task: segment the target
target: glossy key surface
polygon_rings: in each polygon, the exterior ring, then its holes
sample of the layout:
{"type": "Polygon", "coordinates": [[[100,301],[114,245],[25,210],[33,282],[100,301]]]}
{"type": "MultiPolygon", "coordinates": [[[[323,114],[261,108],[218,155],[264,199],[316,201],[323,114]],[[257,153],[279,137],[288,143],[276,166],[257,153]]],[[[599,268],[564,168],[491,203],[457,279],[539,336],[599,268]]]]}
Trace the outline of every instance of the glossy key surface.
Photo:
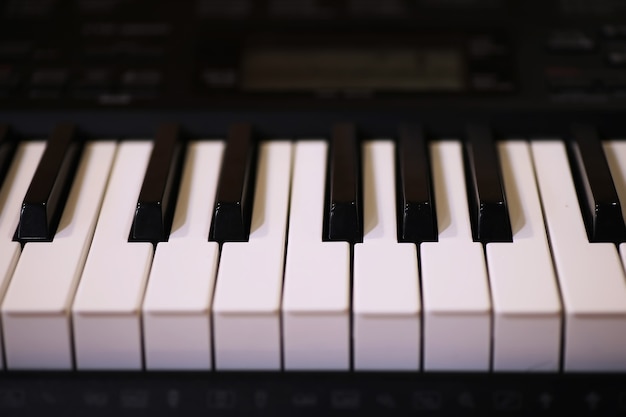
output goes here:
{"type": "Polygon", "coordinates": [[[220,174],[210,235],[210,240],[219,242],[232,241],[247,241],[249,236],[252,207],[254,195],[254,177],[256,173],[256,146],[250,125],[246,124],[236,124],[230,129],[226,144],[220,174]]]}
{"type": "Polygon", "coordinates": [[[501,178],[500,166],[492,134],[488,126],[482,125],[470,125],[467,129],[467,135],[464,147],[465,175],[467,187],[467,191],[473,236],[474,240],[485,243],[503,241],[511,242],[512,238],[511,229],[506,199],[501,178]]]}
{"type": "Polygon", "coordinates": [[[360,153],[355,128],[352,124],[342,123],[334,126],[331,134],[330,141],[328,168],[328,186],[327,205],[325,215],[325,240],[334,241],[345,241],[353,243],[362,241],[362,213],[361,192],[360,153]]]}
{"type": "Polygon", "coordinates": [[[568,154],[571,166],[571,170],[579,202],[589,241],[594,242],[626,242],[626,228],[622,215],[621,206],[601,142],[595,129],[588,125],[573,125],[572,130],[572,140],[568,142],[568,154]]]}
{"type": "Polygon", "coordinates": [[[397,149],[398,219],[398,241],[419,243],[425,241],[436,241],[437,235],[436,215],[427,146],[423,131],[420,126],[402,126],[399,132],[397,149]]]}
{"type": "Polygon", "coordinates": [[[20,220],[17,231],[17,239],[23,242],[28,241],[49,241],[53,238],[71,186],[82,149],[82,143],[77,137],[76,128],[70,124],[64,124],[56,127],[47,143],[45,151],[34,175],[21,207],[20,220]]]}
{"type": "Polygon", "coordinates": [[[154,242],[166,241],[169,235],[179,185],[184,154],[184,145],[179,127],[175,124],[167,124],[159,127],[156,136],[153,149],[138,200],[131,232],[130,240],[154,242]]]}

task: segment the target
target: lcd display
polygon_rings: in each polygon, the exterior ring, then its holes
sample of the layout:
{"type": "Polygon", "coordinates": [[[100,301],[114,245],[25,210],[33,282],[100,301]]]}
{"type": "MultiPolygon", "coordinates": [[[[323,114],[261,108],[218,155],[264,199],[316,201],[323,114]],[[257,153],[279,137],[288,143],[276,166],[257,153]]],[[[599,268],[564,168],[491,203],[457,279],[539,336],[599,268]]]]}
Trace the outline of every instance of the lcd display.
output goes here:
{"type": "Polygon", "coordinates": [[[244,91],[278,92],[322,90],[365,90],[402,92],[429,91],[460,91],[464,89],[463,62],[461,53],[453,48],[412,48],[408,47],[394,48],[379,47],[375,48],[289,48],[263,47],[262,48],[246,49],[242,58],[242,75],[241,86],[244,91]]]}

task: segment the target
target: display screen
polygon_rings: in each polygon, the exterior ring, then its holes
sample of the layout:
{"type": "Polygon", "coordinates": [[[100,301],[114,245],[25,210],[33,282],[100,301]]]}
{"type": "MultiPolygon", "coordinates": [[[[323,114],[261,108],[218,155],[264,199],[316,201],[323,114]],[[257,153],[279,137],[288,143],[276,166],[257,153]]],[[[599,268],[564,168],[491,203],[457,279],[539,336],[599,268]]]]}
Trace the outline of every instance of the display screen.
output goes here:
{"type": "Polygon", "coordinates": [[[261,47],[245,49],[242,58],[242,75],[241,86],[244,91],[278,92],[325,90],[366,90],[404,92],[427,91],[460,91],[464,90],[463,61],[461,53],[456,48],[406,47],[313,48],[261,47]]]}

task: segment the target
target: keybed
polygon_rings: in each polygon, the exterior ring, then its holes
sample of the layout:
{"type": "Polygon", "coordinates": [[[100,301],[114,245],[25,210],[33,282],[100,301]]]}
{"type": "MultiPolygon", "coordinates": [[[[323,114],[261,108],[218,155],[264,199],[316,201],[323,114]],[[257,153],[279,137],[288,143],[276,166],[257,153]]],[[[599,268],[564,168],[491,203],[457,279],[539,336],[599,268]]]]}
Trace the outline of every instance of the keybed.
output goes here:
{"type": "MultiPolygon", "coordinates": [[[[573,126],[571,137],[540,139],[495,138],[487,126],[471,126],[456,137],[427,137],[421,126],[403,126],[396,137],[361,137],[356,126],[343,123],[331,128],[328,138],[257,138],[252,125],[238,124],[222,139],[187,139],[178,125],[163,125],[153,140],[85,140],[64,124],[48,141],[22,141],[2,159],[6,169],[0,194],[0,301],[3,368],[11,370],[316,370],[602,372],[626,372],[626,345],[619,336],[626,332],[626,242],[622,242],[626,196],[626,145],[617,139],[603,142],[589,126],[573,126]],[[46,188],[53,192],[55,213],[39,221],[53,237],[27,239],[17,233],[31,226],[21,214],[33,191],[46,188]],[[66,154],[49,150],[62,138],[66,154]]],[[[1,146],[7,147],[8,126],[0,126],[1,146]]]]}

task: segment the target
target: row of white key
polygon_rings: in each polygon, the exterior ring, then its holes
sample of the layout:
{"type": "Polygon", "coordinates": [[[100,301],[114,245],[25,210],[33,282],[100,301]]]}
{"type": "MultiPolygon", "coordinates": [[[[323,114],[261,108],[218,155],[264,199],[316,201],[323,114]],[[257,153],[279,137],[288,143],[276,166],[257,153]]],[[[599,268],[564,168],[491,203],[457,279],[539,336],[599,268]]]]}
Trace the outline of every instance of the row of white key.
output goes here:
{"type": "MultiPolygon", "coordinates": [[[[6,246],[0,295],[7,291],[1,308],[8,368],[69,369],[75,364],[78,369],[142,369],[186,369],[350,369],[352,355],[355,369],[556,371],[564,351],[564,370],[626,370],[626,344],[619,336],[626,328],[626,286],[618,254],[613,244],[588,244],[562,142],[509,142],[498,145],[513,231],[513,243],[490,243],[485,248],[471,239],[460,143],[452,141],[432,143],[431,156],[440,242],[421,243],[419,253],[415,245],[396,242],[394,142],[374,141],[364,144],[364,242],[355,246],[351,295],[351,246],[342,242],[321,242],[327,147],[325,141],[271,142],[261,147],[250,243],[225,243],[220,257],[218,245],[207,240],[223,144],[218,141],[191,143],[169,242],[159,243],[153,258],[152,244],[127,242],[134,208],[151,150],[150,142],[124,142],[116,150],[113,142],[88,145],[82,164],[80,178],[74,185],[57,236],[52,244],[28,243],[20,257],[18,244],[11,241],[19,215],[18,207],[43,148],[42,142],[22,145],[0,196],[2,244],[6,246]],[[557,282],[545,233],[533,164],[540,190],[558,278],[557,282]],[[91,236],[111,165],[111,175],[92,243],[91,236]],[[285,255],[286,222],[289,226],[288,247],[285,255]]],[[[615,176],[617,161],[626,167],[626,152],[616,144],[607,144],[607,155],[615,176]]]]}

